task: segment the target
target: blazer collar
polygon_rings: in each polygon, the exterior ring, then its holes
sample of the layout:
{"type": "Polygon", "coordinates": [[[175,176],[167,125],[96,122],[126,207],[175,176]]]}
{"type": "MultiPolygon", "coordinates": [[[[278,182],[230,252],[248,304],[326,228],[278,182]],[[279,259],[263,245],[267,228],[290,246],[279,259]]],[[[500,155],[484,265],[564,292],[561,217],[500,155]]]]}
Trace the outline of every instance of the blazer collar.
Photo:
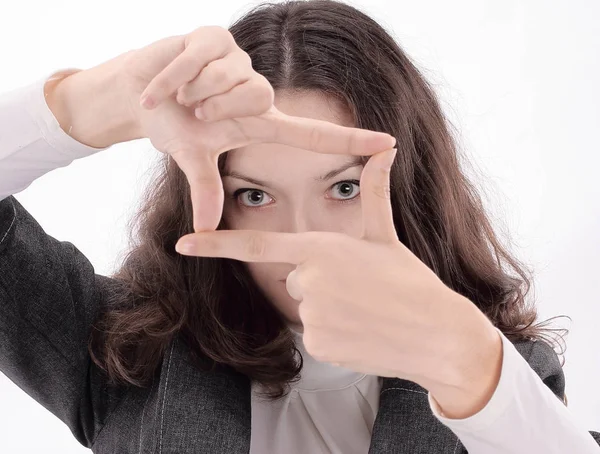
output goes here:
{"type": "MultiPolygon", "coordinates": [[[[199,453],[224,454],[249,452],[251,432],[251,390],[249,378],[231,370],[217,370],[212,373],[202,372],[189,361],[189,349],[177,337],[168,350],[163,362],[156,402],[152,402],[155,411],[148,411],[142,430],[145,438],[155,440],[156,452],[186,454],[199,453]]],[[[379,409],[374,424],[369,454],[399,453],[422,454],[441,453],[455,454],[466,452],[453,432],[435,418],[429,406],[426,390],[413,382],[395,378],[384,377],[380,397],[379,409]]]]}

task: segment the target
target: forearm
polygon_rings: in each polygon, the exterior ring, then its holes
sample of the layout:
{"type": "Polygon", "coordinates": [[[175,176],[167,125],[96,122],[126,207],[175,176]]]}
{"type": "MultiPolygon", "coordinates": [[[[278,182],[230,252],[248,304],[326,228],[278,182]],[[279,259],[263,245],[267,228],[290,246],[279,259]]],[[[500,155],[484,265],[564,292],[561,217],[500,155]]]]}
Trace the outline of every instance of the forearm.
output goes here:
{"type": "Polygon", "coordinates": [[[75,73],[57,81],[48,81],[45,86],[46,102],[63,130],[77,141],[94,148],[105,148],[115,144],[141,138],[135,111],[128,101],[127,88],[124,84],[121,70],[123,60],[127,54],[122,54],[95,67],[75,73]]]}

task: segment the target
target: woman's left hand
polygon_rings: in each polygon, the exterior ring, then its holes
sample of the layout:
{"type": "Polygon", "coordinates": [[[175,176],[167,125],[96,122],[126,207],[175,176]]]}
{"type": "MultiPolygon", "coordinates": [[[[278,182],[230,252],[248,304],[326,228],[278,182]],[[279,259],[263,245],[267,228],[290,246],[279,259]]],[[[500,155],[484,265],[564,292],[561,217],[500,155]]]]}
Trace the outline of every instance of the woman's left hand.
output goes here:
{"type": "Polygon", "coordinates": [[[476,412],[488,402],[499,380],[502,352],[501,339],[489,319],[470,301],[447,286],[398,239],[393,220],[389,192],[389,174],[396,150],[374,154],[364,167],[360,180],[363,221],[363,236],[358,238],[335,232],[315,232],[293,233],[234,230],[192,233],[181,238],[175,249],[185,255],[229,258],[249,262],[273,262],[294,264],[298,267],[289,274],[286,283],[289,294],[300,302],[299,313],[304,328],[303,339],[306,350],[318,360],[330,362],[355,371],[380,376],[404,378],[415,382],[429,390],[448,417],[464,417],[476,412]]]}

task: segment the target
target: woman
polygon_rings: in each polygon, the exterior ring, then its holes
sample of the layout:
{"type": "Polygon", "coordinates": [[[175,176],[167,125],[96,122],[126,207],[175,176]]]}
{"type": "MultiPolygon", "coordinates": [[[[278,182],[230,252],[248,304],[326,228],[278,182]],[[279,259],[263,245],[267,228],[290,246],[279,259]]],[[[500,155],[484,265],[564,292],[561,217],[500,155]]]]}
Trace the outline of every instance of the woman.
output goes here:
{"type": "Polygon", "coordinates": [[[524,302],[529,282],[523,268],[498,242],[475,191],[460,170],[454,145],[433,91],[390,36],[370,18],[343,3],[317,0],[261,6],[236,22],[229,30],[205,26],[187,35],[171,37],[127,53],[89,70],[67,70],[3,97],[1,114],[12,135],[1,135],[0,238],[0,370],[69,426],[77,440],[97,453],[295,452],[394,453],[586,453],[599,452],[600,435],[577,426],[564,404],[564,373],[533,308],[524,302]],[[102,277],[73,245],[51,238],[13,196],[42,174],[118,143],[147,136],[164,155],[162,172],[149,189],[137,218],[137,239],[119,272],[102,277]]]}

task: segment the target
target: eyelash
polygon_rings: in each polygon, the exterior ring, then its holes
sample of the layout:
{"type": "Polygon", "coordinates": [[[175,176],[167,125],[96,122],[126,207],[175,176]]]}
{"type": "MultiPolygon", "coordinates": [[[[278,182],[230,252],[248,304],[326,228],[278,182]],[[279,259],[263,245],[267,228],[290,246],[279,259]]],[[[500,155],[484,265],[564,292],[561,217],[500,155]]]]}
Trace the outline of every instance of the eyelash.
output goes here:
{"type": "MultiPolygon", "coordinates": [[[[238,199],[239,195],[249,191],[256,191],[266,193],[266,191],[254,188],[240,188],[233,193],[230,197],[234,200],[238,199]]],[[[352,179],[353,180],[342,180],[334,184],[330,187],[332,188],[343,183],[350,183],[354,184],[360,188],[360,181],[352,179]]],[[[360,191],[359,194],[349,199],[341,200],[335,200],[340,203],[344,203],[353,202],[360,195],[360,191]]],[[[269,205],[255,206],[254,207],[250,206],[241,204],[242,208],[251,209],[258,209],[265,208],[269,205]]]]}

